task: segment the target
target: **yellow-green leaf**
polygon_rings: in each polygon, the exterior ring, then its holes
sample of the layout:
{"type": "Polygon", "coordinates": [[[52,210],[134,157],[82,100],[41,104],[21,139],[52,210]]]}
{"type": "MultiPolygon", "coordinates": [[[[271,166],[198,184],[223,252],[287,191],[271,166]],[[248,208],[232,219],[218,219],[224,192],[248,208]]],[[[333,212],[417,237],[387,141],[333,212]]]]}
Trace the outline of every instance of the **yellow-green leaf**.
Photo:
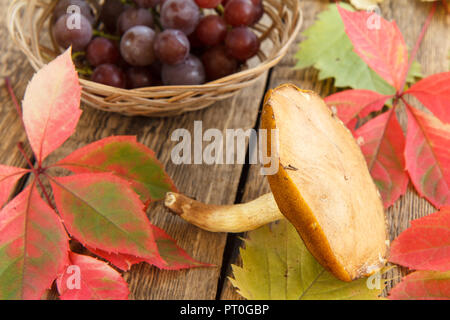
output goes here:
{"type": "Polygon", "coordinates": [[[374,300],[378,298],[384,288],[384,282],[375,275],[368,279],[362,279],[348,283],[338,280],[318,263],[306,248],[294,227],[288,221],[284,220],[273,224],[265,226],[249,233],[248,239],[245,239],[245,249],[241,249],[242,267],[232,265],[234,279],[229,279],[241,295],[247,299],[254,300],[291,300],[302,299],[306,300],[313,299],[361,299],[374,300]]]}

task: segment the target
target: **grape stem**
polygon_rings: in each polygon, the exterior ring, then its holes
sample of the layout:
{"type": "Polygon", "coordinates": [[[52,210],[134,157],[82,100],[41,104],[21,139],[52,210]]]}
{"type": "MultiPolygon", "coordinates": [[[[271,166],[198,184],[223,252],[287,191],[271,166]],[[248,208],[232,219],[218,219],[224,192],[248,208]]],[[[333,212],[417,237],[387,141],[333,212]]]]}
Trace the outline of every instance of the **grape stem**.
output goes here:
{"type": "Polygon", "coordinates": [[[160,21],[160,15],[158,11],[153,8],[151,8],[151,12],[153,16],[154,22],[162,32],[163,28],[164,29],[162,26],[161,22],[160,21]]]}
{"type": "Polygon", "coordinates": [[[122,4],[127,5],[127,4],[132,5],[134,5],[134,3],[128,0],[120,0],[122,4]]]}
{"type": "Polygon", "coordinates": [[[216,12],[221,16],[223,16],[224,12],[224,8],[222,4],[219,4],[215,9],[216,12]]]}
{"type": "Polygon", "coordinates": [[[116,41],[120,40],[120,37],[118,36],[113,35],[106,33],[102,31],[97,30],[93,30],[93,35],[105,38],[116,41]]]}
{"type": "Polygon", "coordinates": [[[81,56],[83,56],[87,54],[83,51],[77,51],[79,52],[74,52],[72,55],[72,60],[74,60],[81,56]]]}
{"type": "Polygon", "coordinates": [[[92,75],[93,71],[92,69],[88,67],[83,67],[85,68],[76,68],[77,72],[82,75],[87,76],[88,76],[92,75]]]}

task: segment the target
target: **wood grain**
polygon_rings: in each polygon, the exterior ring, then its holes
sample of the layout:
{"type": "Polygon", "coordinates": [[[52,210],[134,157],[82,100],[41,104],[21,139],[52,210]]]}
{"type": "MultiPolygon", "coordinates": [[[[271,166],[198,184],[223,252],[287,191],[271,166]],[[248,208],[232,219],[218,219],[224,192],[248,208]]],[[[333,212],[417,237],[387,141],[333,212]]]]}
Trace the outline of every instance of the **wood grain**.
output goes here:
{"type": "MultiPolygon", "coordinates": [[[[422,65],[422,69],[424,76],[449,70],[450,39],[448,35],[450,20],[441,6],[437,12],[422,45],[417,58],[422,65]]],[[[431,4],[422,3],[418,1],[396,0],[385,0],[381,7],[383,17],[389,20],[395,19],[404,36],[409,48],[413,47],[429,11],[431,4]],[[413,16],[414,23],[410,22],[413,16]]],[[[293,55],[297,49],[294,45],[288,54],[279,65],[274,68],[270,84],[271,88],[286,82],[292,82],[302,88],[315,90],[324,97],[332,93],[333,88],[330,81],[318,81],[316,71],[311,68],[297,71],[291,68],[296,64],[293,55]]],[[[419,218],[436,211],[427,201],[419,197],[410,185],[406,195],[399,200],[387,212],[390,227],[389,231],[391,241],[403,231],[410,226],[410,221],[419,218]]],[[[254,166],[250,168],[249,179],[245,187],[243,201],[251,200],[270,190],[267,181],[257,173],[259,169],[254,166]]],[[[302,7],[304,18],[303,30],[312,24],[317,14],[326,7],[328,1],[302,1],[302,7]]],[[[221,295],[221,299],[229,300],[242,299],[233,287],[230,281],[226,280],[221,295]]],[[[400,276],[405,274],[406,270],[402,268],[397,268],[385,275],[385,279],[391,279],[384,293],[388,292],[392,286],[399,282],[400,276]]],[[[232,263],[242,265],[237,248],[234,248],[232,263]]],[[[402,126],[406,129],[406,119],[405,114],[400,115],[402,126]]],[[[232,276],[231,268],[228,268],[227,276],[232,276]]],[[[243,243],[236,240],[236,247],[243,243]]],[[[411,101],[416,106],[420,106],[415,101],[411,101]]],[[[302,40],[301,34],[298,39],[302,40]]]]}

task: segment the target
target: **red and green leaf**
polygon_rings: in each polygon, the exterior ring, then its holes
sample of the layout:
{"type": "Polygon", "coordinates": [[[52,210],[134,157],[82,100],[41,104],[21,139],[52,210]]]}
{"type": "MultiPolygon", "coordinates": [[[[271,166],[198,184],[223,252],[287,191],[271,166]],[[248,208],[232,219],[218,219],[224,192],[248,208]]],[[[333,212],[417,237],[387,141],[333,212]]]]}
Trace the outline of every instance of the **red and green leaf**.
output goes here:
{"type": "Polygon", "coordinates": [[[71,263],[57,281],[57,285],[58,291],[62,300],[127,300],[130,293],[126,282],[119,273],[104,262],[88,256],[70,253],[70,259],[71,263]]]}
{"type": "Polygon", "coordinates": [[[443,207],[440,211],[411,222],[411,226],[396,239],[392,243],[390,254],[390,261],[394,263],[402,265],[415,270],[450,271],[450,207],[443,207]]]}
{"type": "Polygon", "coordinates": [[[386,208],[392,205],[401,195],[405,194],[409,179],[405,167],[405,163],[403,155],[405,147],[405,138],[401,127],[397,119],[394,108],[391,110],[371,120],[355,131],[355,136],[360,143],[361,149],[365,157],[372,176],[379,190],[386,208]]]}
{"type": "Polygon", "coordinates": [[[395,22],[389,22],[375,13],[362,11],[360,12],[352,12],[344,9],[340,6],[337,7],[344,23],[346,32],[354,47],[354,51],[377,73],[390,84],[398,90],[402,89],[403,82],[408,72],[408,50],[402,34],[395,22]]]}
{"type": "Polygon", "coordinates": [[[5,204],[12,192],[17,182],[25,173],[29,172],[29,170],[21,168],[0,165],[0,208],[5,204]]]}
{"type": "Polygon", "coordinates": [[[364,118],[372,112],[381,110],[387,100],[392,97],[380,94],[376,92],[368,90],[347,90],[328,96],[324,101],[332,108],[336,108],[337,115],[349,129],[353,130],[359,117],[360,118],[364,118]]]}
{"type": "Polygon", "coordinates": [[[0,299],[40,299],[46,289],[50,288],[51,284],[67,263],[68,238],[57,214],[41,199],[33,183],[25,189],[7,205],[3,209],[0,213],[0,299]]]}
{"type": "Polygon", "coordinates": [[[95,174],[82,174],[58,178],[51,178],[51,183],[57,208],[69,233],[86,246],[108,252],[129,254],[150,259],[160,259],[152,229],[143,209],[143,205],[138,196],[132,189],[127,181],[117,177],[110,173],[99,173],[95,174]]]}
{"type": "Polygon", "coordinates": [[[114,266],[119,269],[123,271],[129,271],[133,264],[137,264],[143,262],[147,262],[145,258],[137,257],[132,255],[117,253],[110,253],[99,249],[95,249],[88,247],[87,248],[89,251],[97,256],[102,258],[110,262],[114,266]]]}
{"type": "Polygon", "coordinates": [[[140,195],[143,201],[163,199],[167,191],[175,191],[175,187],[171,179],[165,172],[162,165],[156,158],[153,151],[136,141],[136,137],[130,136],[116,136],[103,139],[77,150],[66,158],[58,162],[57,165],[68,169],[75,173],[104,172],[112,172],[116,175],[130,181],[134,190],[140,195]]]}
{"type": "Polygon", "coordinates": [[[402,281],[391,290],[389,295],[389,299],[394,300],[450,300],[450,271],[445,272],[427,271],[416,271],[403,278],[402,281]]]}
{"type": "Polygon", "coordinates": [[[427,199],[435,206],[439,208],[446,205],[450,205],[450,124],[444,124],[436,118],[412,107],[407,104],[408,124],[405,153],[406,167],[413,183],[419,194],[427,199]]]}
{"type": "Polygon", "coordinates": [[[65,53],[59,56],[34,75],[27,88],[23,102],[23,120],[30,144],[39,164],[53,151],[62,145],[74,132],[80,116],[83,111],[79,108],[80,104],[81,88],[79,84],[78,76],[72,61],[70,48],[65,53]]]}
{"type": "Polygon", "coordinates": [[[406,92],[416,97],[424,105],[437,117],[443,122],[450,123],[450,72],[443,73],[439,73],[428,77],[416,83],[408,90],[406,92]]]}
{"type": "Polygon", "coordinates": [[[153,225],[153,230],[159,252],[161,256],[167,265],[160,264],[157,260],[154,264],[161,269],[176,270],[186,268],[197,267],[212,266],[212,265],[199,262],[190,257],[187,253],[176,244],[175,240],[171,237],[163,230],[153,225]]]}
{"type": "Polygon", "coordinates": [[[123,254],[111,253],[96,249],[88,248],[91,252],[107,260],[121,270],[126,271],[130,269],[133,264],[144,262],[154,265],[161,269],[168,270],[176,270],[188,268],[212,266],[212,265],[202,263],[197,261],[192,258],[181,248],[177,245],[176,241],[169,236],[164,230],[152,225],[153,231],[160,255],[166,264],[162,264],[161,261],[153,259],[146,259],[130,255],[123,254]]]}

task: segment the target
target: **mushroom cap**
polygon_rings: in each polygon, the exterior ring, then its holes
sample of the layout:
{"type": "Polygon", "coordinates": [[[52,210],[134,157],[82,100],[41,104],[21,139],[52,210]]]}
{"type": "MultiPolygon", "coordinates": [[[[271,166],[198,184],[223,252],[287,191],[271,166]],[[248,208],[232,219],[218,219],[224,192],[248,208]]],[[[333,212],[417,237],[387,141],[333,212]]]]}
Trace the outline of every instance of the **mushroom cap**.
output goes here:
{"type": "MultiPolygon", "coordinates": [[[[279,163],[279,171],[268,178],[274,197],[280,210],[296,228],[308,249],[315,257],[319,263],[341,280],[348,281],[364,276],[372,274],[384,266],[388,247],[385,213],[381,198],[368,170],[363,154],[351,133],[333,113],[319,96],[313,92],[302,90],[288,83],[268,92],[265,99],[261,124],[262,130],[278,129],[278,155],[273,155],[279,163]]],[[[271,155],[270,131],[268,131],[267,152],[271,155]]]]}

